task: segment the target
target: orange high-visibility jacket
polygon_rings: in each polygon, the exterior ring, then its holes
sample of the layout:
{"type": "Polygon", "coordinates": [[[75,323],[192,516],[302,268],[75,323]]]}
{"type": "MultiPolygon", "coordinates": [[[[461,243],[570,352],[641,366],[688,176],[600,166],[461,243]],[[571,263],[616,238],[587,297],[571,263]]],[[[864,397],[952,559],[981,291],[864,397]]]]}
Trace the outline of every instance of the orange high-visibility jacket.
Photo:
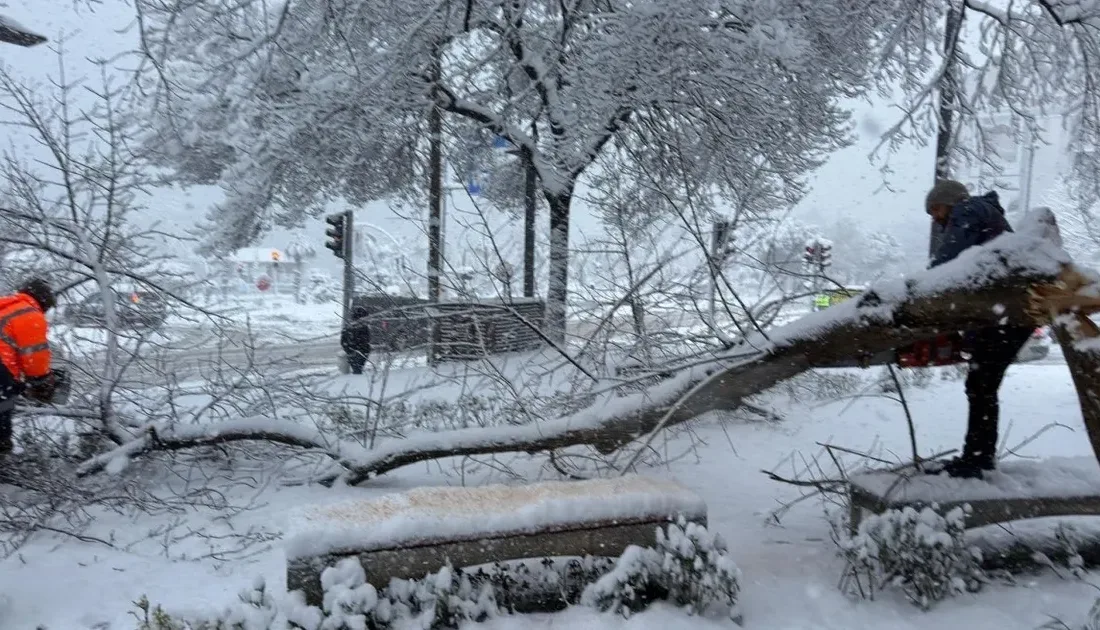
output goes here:
{"type": "Polygon", "coordinates": [[[44,313],[36,301],[26,294],[17,294],[0,297],[0,360],[16,380],[32,380],[45,377],[50,373],[51,353],[47,338],[47,322],[44,313]]]}

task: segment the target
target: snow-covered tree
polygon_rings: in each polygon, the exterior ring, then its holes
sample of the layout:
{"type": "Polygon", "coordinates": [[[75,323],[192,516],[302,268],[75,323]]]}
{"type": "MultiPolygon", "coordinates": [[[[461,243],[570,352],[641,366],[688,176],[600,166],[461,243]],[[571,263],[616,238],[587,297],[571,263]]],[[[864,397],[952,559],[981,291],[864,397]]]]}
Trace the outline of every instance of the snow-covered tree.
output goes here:
{"type": "MultiPolygon", "coordinates": [[[[1044,139],[1037,117],[1063,116],[1077,143],[1087,146],[1100,146],[1100,92],[1094,88],[1100,77],[1100,19],[1077,0],[1026,0],[1008,3],[993,3],[975,0],[918,0],[898,5],[880,50],[881,76],[888,88],[901,91],[903,117],[883,135],[885,147],[900,148],[915,140],[923,143],[933,136],[937,144],[935,177],[957,176],[959,165],[986,163],[995,170],[998,144],[1003,142],[1003,131],[1006,126],[1019,142],[1044,139]],[[1003,117],[991,118],[985,114],[1003,112],[1003,117]]],[[[1094,153],[1074,166],[1083,181],[1100,193],[1100,161],[1094,153]]]]}
{"type": "Polygon", "coordinates": [[[801,177],[844,140],[848,117],[835,100],[864,84],[876,31],[894,12],[894,2],[807,2],[788,0],[671,3],[654,0],[499,0],[480,2],[358,0],[299,4],[278,0],[247,0],[227,5],[219,0],[138,0],[144,52],[149,56],[147,85],[159,106],[157,144],[168,149],[167,161],[194,181],[220,181],[229,198],[212,212],[211,246],[228,249],[253,240],[273,223],[292,223],[337,195],[356,202],[397,194],[418,197],[427,182],[423,152],[427,114],[435,107],[446,114],[450,138],[475,132],[488,152],[494,137],[502,137],[535,167],[549,210],[548,320],[550,329],[563,332],[568,281],[570,211],[577,183],[606,157],[620,154],[655,176],[666,194],[716,194],[764,206],[797,198],[801,177]]]}
{"type": "Polygon", "coordinates": [[[316,250],[313,245],[304,239],[299,235],[294,238],[287,247],[287,253],[294,262],[294,288],[295,300],[300,303],[304,302],[305,298],[303,294],[304,267],[306,261],[316,256],[316,250]]]}

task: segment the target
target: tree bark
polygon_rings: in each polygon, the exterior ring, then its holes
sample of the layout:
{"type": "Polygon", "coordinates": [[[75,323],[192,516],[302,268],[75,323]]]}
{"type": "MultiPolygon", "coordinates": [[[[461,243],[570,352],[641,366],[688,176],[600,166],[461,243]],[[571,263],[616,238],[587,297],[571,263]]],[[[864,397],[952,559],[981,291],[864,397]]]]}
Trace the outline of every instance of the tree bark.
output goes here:
{"type": "Polygon", "coordinates": [[[533,164],[529,153],[523,153],[523,165],[525,177],[524,203],[525,207],[524,216],[523,284],[523,296],[532,299],[535,295],[535,260],[537,203],[538,189],[537,171],[533,164]]]}
{"type": "MultiPolygon", "coordinates": [[[[945,56],[945,66],[939,85],[938,124],[934,175],[935,180],[951,178],[951,155],[955,138],[955,111],[959,98],[958,54],[956,52],[965,15],[961,8],[952,5],[948,10],[945,20],[945,28],[943,52],[945,56]]],[[[934,257],[942,236],[942,228],[933,221],[930,228],[930,237],[929,258],[934,257]]]]}
{"type": "Polygon", "coordinates": [[[1074,381],[1087,434],[1094,452],[1100,462],[1100,352],[1080,346],[1079,342],[1086,341],[1093,345],[1100,343],[1100,328],[1086,316],[1078,313],[1064,318],[1056,318],[1052,327],[1074,381]]]}
{"type": "Polygon", "coordinates": [[[549,213],[550,245],[549,250],[549,273],[544,328],[550,339],[559,344],[564,344],[566,336],[569,258],[569,234],[572,194],[547,194],[549,213]]]}

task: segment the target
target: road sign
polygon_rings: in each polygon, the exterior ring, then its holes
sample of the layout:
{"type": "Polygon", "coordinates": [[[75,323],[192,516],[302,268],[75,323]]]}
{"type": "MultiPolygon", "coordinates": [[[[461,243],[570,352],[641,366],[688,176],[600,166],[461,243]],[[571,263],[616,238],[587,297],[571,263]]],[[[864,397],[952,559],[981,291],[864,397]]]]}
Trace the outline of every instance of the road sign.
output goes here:
{"type": "Polygon", "coordinates": [[[258,277],[256,281],[256,286],[261,292],[265,292],[271,288],[272,284],[271,278],[265,274],[258,277]]]}

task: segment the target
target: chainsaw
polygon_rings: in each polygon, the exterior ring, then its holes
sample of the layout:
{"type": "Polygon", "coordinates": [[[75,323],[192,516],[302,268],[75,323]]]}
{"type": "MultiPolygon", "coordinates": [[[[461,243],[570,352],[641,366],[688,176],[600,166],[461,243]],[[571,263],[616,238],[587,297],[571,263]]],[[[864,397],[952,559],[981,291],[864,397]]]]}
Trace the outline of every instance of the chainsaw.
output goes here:
{"type": "Polygon", "coordinates": [[[906,368],[913,367],[929,367],[955,365],[967,362],[966,351],[963,334],[958,333],[940,335],[934,338],[918,341],[908,346],[897,349],[895,362],[900,367],[906,368]]]}

